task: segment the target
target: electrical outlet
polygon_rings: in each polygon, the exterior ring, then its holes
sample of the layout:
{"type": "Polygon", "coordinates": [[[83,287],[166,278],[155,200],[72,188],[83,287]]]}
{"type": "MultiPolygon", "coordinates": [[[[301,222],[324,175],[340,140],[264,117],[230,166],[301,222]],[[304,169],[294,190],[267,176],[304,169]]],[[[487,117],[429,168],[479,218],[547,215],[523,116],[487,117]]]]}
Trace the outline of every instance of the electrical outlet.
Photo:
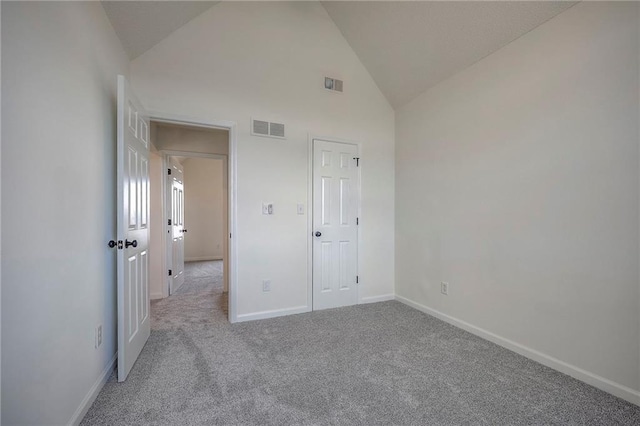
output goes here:
{"type": "Polygon", "coordinates": [[[441,293],[445,295],[448,295],[449,287],[449,283],[447,282],[441,282],[441,293]]]}
{"type": "Polygon", "coordinates": [[[269,280],[263,280],[263,292],[269,292],[271,289],[271,281],[269,280]]]}
{"type": "Polygon", "coordinates": [[[100,347],[102,343],[102,326],[100,323],[95,329],[95,347],[96,349],[100,347]]]}

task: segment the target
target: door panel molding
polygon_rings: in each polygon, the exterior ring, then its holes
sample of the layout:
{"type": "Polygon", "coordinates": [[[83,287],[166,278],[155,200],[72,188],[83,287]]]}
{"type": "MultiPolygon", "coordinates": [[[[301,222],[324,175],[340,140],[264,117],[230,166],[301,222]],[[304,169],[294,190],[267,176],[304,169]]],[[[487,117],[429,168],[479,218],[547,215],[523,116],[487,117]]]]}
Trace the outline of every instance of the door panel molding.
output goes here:
{"type": "MultiPolygon", "coordinates": [[[[307,280],[308,278],[307,302],[310,310],[319,308],[314,301],[314,284],[324,288],[320,291],[325,292],[326,283],[320,278],[320,282],[314,283],[314,250],[315,230],[314,214],[316,210],[314,203],[314,163],[315,141],[342,144],[356,148],[354,156],[347,152],[337,152],[332,159],[329,152],[323,148],[318,149],[318,161],[323,167],[328,166],[335,167],[338,171],[349,167],[349,163],[353,161],[354,157],[361,158],[363,153],[361,143],[334,137],[319,136],[308,134],[308,213],[308,263],[307,280]]],[[[318,212],[321,216],[319,222],[326,224],[333,223],[339,226],[348,225],[350,213],[355,218],[361,218],[361,164],[356,164],[355,175],[349,178],[338,176],[333,189],[340,198],[337,205],[318,212]],[[355,205],[348,205],[344,203],[343,197],[348,197],[355,192],[355,205]]],[[[356,236],[351,243],[338,239],[333,250],[334,264],[331,268],[336,269],[333,279],[337,284],[337,292],[346,291],[350,288],[345,281],[346,276],[359,276],[359,266],[361,262],[361,229],[356,222],[356,236]],[[356,245],[355,264],[352,268],[345,264],[346,254],[345,250],[349,249],[353,250],[349,245],[356,245]]],[[[355,303],[362,303],[362,294],[360,290],[363,280],[358,278],[358,282],[355,286],[355,303]]],[[[318,190],[325,189],[322,185],[318,185],[318,190]]],[[[318,244],[317,249],[322,251],[322,245],[318,244]]],[[[331,179],[336,180],[336,176],[331,179]]]]}
{"type": "Polygon", "coordinates": [[[184,205],[183,201],[184,193],[184,170],[182,165],[172,156],[167,156],[168,167],[164,170],[171,170],[171,174],[165,174],[166,186],[168,190],[167,197],[168,205],[164,206],[172,223],[168,227],[168,233],[171,237],[168,242],[167,253],[167,264],[171,266],[168,269],[172,271],[171,275],[167,274],[170,280],[169,295],[173,294],[181,287],[184,282],[184,225],[183,221],[184,211],[184,205]]]}
{"type": "Polygon", "coordinates": [[[116,208],[118,241],[125,241],[124,247],[119,243],[117,253],[117,303],[118,381],[125,380],[150,335],[148,261],[149,231],[148,227],[149,201],[149,187],[148,162],[149,156],[148,131],[148,118],[124,76],[119,75],[117,81],[118,86],[117,107],[117,204],[116,208]]]}

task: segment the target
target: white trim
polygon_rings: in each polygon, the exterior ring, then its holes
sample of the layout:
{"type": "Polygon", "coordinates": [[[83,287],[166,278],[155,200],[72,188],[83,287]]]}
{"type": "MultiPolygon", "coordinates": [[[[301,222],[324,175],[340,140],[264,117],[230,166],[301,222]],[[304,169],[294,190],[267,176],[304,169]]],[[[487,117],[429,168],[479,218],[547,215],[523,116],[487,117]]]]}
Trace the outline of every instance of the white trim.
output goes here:
{"type": "Polygon", "coordinates": [[[396,300],[411,307],[430,315],[482,338],[519,354],[539,363],[584,382],[606,392],[623,399],[633,404],[640,405],[640,392],[575,366],[543,353],[525,346],[453,317],[403,297],[396,295],[396,300]]]}
{"type": "Polygon", "coordinates": [[[362,304],[365,304],[382,302],[386,301],[395,300],[395,294],[391,293],[390,294],[386,294],[377,296],[365,297],[361,298],[360,302],[358,303],[362,304]]]}
{"type": "Polygon", "coordinates": [[[219,256],[204,256],[200,257],[193,257],[185,258],[184,261],[186,262],[205,261],[218,261],[223,260],[223,257],[219,256]]]}
{"type": "Polygon", "coordinates": [[[307,206],[306,210],[307,216],[307,305],[312,311],[313,303],[313,240],[312,236],[313,230],[313,143],[314,137],[310,134],[308,134],[308,179],[307,202],[307,206]]]}
{"type": "Polygon", "coordinates": [[[166,297],[163,293],[159,293],[155,292],[156,293],[150,293],[150,298],[151,300],[155,300],[162,299],[166,297]]]}
{"type": "Polygon", "coordinates": [[[242,322],[265,319],[296,314],[311,312],[311,308],[307,306],[298,306],[300,307],[288,308],[284,309],[276,310],[263,311],[254,313],[246,314],[242,314],[237,316],[237,322],[242,322]]]}
{"type": "MultiPolygon", "coordinates": [[[[228,206],[228,227],[229,233],[233,236],[228,241],[228,250],[229,298],[229,321],[233,323],[238,321],[237,316],[237,294],[238,248],[235,242],[237,233],[237,125],[234,121],[201,119],[153,111],[148,112],[151,121],[199,127],[214,128],[229,130],[229,146],[227,166],[227,171],[228,195],[229,199],[228,206]]],[[[189,156],[202,156],[202,154],[194,152],[189,152],[189,156]]],[[[182,152],[180,151],[167,151],[170,152],[182,152]]],[[[216,155],[214,154],[203,154],[206,155],[216,155]]],[[[163,223],[166,223],[166,217],[163,223]]],[[[163,234],[166,240],[166,234],[163,234]]]]}
{"type": "Polygon", "coordinates": [[[224,154],[220,154],[204,153],[190,151],[172,150],[160,150],[159,153],[164,154],[168,156],[187,157],[192,158],[207,158],[212,159],[227,160],[228,155],[224,154]]]}
{"type": "Polygon", "coordinates": [[[101,374],[85,396],[77,409],[67,424],[75,426],[79,425],[107,381],[115,367],[115,365],[117,358],[117,353],[115,353],[101,374]]]}

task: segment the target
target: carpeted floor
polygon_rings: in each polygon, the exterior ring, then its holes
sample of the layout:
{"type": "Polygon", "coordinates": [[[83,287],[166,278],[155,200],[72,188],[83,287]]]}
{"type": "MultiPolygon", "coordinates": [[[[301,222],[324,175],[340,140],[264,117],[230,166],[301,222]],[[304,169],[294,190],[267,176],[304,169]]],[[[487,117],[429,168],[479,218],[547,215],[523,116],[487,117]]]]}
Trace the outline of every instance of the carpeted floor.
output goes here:
{"type": "Polygon", "coordinates": [[[152,304],[152,334],[126,382],[117,384],[114,376],[105,386],[83,421],[83,425],[476,425],[609,425],[640,425],[640,408],[456,328],[397,302],[383,302],[232,325],[226,321],[226,302],[221,290],[221,263],[199,262],[187,265],[185,285],[176,295],[152,304]]]}

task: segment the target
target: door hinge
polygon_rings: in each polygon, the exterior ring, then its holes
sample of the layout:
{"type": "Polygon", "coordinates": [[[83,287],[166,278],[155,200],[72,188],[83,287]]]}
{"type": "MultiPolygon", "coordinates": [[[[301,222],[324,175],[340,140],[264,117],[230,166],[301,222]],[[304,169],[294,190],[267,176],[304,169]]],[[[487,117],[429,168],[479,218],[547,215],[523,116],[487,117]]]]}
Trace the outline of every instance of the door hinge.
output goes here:
{"type": "Polygon", "coordinates": [[[359,167],[359,162],[360,158],[358,157],[353,157],[354,160],[356,160],[356,166],[359,167]]]}
{"type": "Polygon", "coordinates": [[[168,271],[168,276],[172,276],[172,271],[170,268],[168,271]]]}
{"type": "Polygon", "coordinates": [[[359,218],[356,218],[356,225],[359,225],[359,218]]]}
{"type": "Polygon", "coordinates": [[[172,225],[172,220],[170,219],[168,219],[168,224],[169,226],[172,225]]]}
{"type": "Polygon", "coordinates": [[[168,171],[168,175],[171,175],[172,173],[171,169],[169,167],[168,171]]]}
{"type": "Polygon", "coordinates": [[[230,240],[232,238],[232,234],[230,232],[229,236],[230,240]]]}
{"type": "Polygon", "coordinates": [[[118,240],[117,243],[117,249],[123,249],[123,242],[122,240],[118,240]]]}
{"type": "Polygon", "coordinates": [[[356,283],[359,283],[359,276],[356,276],[356,283]]]}

